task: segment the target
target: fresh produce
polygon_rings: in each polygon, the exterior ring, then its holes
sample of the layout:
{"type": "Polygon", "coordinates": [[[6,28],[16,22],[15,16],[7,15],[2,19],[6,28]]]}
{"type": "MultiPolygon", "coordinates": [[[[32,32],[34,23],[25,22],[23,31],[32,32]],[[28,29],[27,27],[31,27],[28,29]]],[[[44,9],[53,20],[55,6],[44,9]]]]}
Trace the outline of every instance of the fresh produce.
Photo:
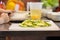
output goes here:
{"type": "MultiPolygon", "coordinates": [[[[16,5],[14,2],[14,0],[8,0],[6,6],[6,10],[14,10],[15,9],[15,5],[16,5]]],[[[15,0],[15,1],[16,1],[17,0],[15,0]]]]}
{"type": "Polygon", "coordinates": [[[42,0],[43,4],[44,2],[43,6],[46,7],[54,7],[58,6],[58,0],[42,0]]]}
{"type": "Polygon", "coordinates": [[[20,5],[19,6],[18,10],[22,11],[25,10],[24,2],[23,2],[19,0],[8,0],[7,4],[6,5],[6,10],[15,10],[15,9],[16,4],[20,5]]]}
{"type": "Polygon", "coordinates": [[[29,20],[26,20],[23,22],[19,24],[19,26],[24,27],[47,27],[51,25],[49,23],[42,20],[33,20],[27,19],[29,20]]]}
{"type": "Polygon", "coordinates": [[[25,5],[23,1],[20,1],[18,2],[19,6],[19,10],[24,11],[25,9],[25,5]]]}
{"type": "Polygon", "coordinates": [[[6,10],[14,10],[15,8],[16,3],[15,5],[15,3],[11,1],[12,2],[9,2],[6,6],[6,10]]]}

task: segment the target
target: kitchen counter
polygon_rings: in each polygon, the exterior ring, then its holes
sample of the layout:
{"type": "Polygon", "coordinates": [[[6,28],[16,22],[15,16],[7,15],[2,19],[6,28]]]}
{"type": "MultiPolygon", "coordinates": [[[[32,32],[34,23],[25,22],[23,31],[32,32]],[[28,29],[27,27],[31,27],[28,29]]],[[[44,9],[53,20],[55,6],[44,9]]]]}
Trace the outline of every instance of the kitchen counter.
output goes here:
{"type": "MultiPolygon", "coordinates": [[[[0,31],[9,31],[9,28],[11,24],[11,22],[3,24],[0,24],[0,31]]],[[[54,21],[54,22],[60,29],[60,22],[54,21]]],[[[45,20],[48,18],[43,18],[45,20]]]]}
{"type": "MultiPolygon", "coordinates": [[[[17,39],[15,40],[21,40],[19,39],[24,40],[46,40],[47,36],[48,37],[54,36],[52,37],[56,36],[59,37],[60,35],[60,31],[9,31],[9,28],[11,24],[11,22],[4,24],[0,24],[0,36],[4,36],[7,37],[8,40],[11,40],[9,39],[13,40],[17,39]]],[[[60,22],[55,22],[54,20],[55,25],[56,23],[59,28],[60,28],[60,22]]],[[[43,18],[45,20],[48,18],[43,18]]]]}
{"type": "Polygon", "coordinates": [[[0,31],[9,31],[8,27],[9,28],[11,24],[12,23],[7,23],[3,24],[0,24],[0,31]]]}

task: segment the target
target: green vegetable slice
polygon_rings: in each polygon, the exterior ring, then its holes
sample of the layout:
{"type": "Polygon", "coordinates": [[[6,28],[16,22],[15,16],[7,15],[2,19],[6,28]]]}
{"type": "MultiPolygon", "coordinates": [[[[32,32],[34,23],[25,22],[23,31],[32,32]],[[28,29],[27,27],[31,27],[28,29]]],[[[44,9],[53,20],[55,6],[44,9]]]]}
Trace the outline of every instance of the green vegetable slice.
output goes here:
{"type": "Polygon", "coordinates": [[[24,27],[47,27],[52,25],[47,22],[40,20],[25,20],[25,21],[19,24],[19,26],[24,27]]]}

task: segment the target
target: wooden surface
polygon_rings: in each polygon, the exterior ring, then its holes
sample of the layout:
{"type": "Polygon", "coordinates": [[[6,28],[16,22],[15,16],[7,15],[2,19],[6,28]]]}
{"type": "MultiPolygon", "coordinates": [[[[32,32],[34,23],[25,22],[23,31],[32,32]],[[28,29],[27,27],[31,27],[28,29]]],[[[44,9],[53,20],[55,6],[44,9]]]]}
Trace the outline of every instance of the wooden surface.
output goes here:
{"type": "Polygon", "coordinates": [[[31,32],[27,31],[23,32],[16,31],[14,32],[9,32],[8,36],[9,34],[8,39],[15,40],[46,40],[48,36],[49,37],[60,37],[60,32],[58,31],[32,31],[34,32],[30,31],[31,32]]]}

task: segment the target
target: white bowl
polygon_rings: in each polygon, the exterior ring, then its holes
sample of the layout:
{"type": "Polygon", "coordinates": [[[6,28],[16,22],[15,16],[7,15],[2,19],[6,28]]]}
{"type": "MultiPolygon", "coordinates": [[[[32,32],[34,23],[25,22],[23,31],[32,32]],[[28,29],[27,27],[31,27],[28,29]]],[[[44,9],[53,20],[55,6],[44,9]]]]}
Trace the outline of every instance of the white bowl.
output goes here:
{"type": "Polygon", "coordinates": [[[26,20],[28,18],[29,12],[27,11],[20,11],[13,13],[13,16],[11,16],[11,21],[12,21],[19,20],[17,21],[26,20]]]}

